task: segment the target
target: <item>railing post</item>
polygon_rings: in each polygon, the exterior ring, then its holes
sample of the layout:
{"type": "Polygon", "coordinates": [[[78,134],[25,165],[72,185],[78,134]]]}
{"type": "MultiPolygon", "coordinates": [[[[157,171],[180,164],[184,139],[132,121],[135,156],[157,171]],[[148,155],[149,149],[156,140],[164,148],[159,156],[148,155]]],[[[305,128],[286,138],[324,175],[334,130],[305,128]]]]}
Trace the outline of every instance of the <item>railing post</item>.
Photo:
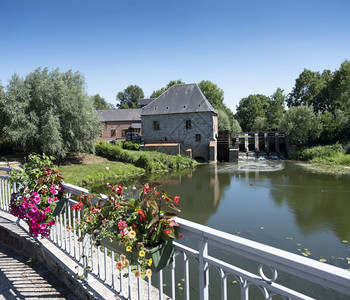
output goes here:
{"type": "Polygon", "coordinates": [[[207,241],[204,239],[199,241],[199,287],[200,291],[199,292],[200,296],[200,300],[208,300],[209,298],[209,271],[205,262],[204,263],[204,259],[208,254],[208,246],[207,241]]]}

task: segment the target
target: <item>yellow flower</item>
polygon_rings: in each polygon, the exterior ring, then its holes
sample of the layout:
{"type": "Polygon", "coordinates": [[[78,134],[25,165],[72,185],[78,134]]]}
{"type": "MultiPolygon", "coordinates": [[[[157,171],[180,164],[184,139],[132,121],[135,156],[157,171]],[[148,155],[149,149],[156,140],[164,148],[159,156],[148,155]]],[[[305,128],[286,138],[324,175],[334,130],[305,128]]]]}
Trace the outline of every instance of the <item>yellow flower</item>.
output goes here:
{"type": "Polygon", "coordinates": [[[141,276],[141,273],[138,269],[135,273],[135,277],[138,278],[141,276]]]}
{"type": "Polygon", "coordinates": [[[145,251],[141,250],[139,253],[140,258],[141,257],[144,257],[145,255],[145,251]]]}
{"type": "Polygon", "coordinates": [[[127,246],[126,249],[127,252],[129,252],[133,249],[132,248],[131,246],[127,246]]]}
{"type": "Polygon", "coordinates": [[[129,267],[130,264],[128,259],[125,259],[124,264],[124,265],[126,268],[129,267]]]}
{"type": "Polygon", "coordinates": [[[152,258],[150,258],[148,264],[148,266],[151,266],[152,264],[152,258]]]}
{"type": "Polygon", "coordinates": [[[123,261],[119,261],[116,263],[116,267],[118,270],[122,270],[123,266],[124,266],[122,262],[123,261]]]}
{"type": "Polygon", "coordinates": [[[130,231],[129,231],[128,235],[131,239],[135,238],[136,234],[136,232],[132,230],[130,231]]]}
{"type": "Polygon", "coordinates": [[[148,278],[152,276],[152,272],[151,269],[147,269],[146,271],[146,275],[148,278]]]}

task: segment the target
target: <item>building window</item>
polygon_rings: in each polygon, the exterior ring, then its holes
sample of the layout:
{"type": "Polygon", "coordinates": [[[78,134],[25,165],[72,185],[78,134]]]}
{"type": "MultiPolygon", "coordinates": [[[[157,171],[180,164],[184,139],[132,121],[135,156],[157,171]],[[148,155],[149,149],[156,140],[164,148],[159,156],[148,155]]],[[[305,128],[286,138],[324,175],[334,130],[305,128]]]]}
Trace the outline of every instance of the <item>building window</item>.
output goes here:
{"type": "Polygon", "coordinates": [[[116,135],[116,131],[117,130],[113,129],[111,131],[111,137],[117,136],[116,135]]]}
{"type": "Polygon", "coordinates": [[[156,130],[160,130],[159,122],[158,121],[154,121],[153,124],[153,129],[156,130]]]}
{"type": "Polygon", "coordinates": [[[186,129],[191,129],[191,120],[186,120],[186,129]]]}
{"type": "Polygon", "coordinates": [[[197,142],[201,141],[201,135],[200,134],[196,134],[195,139],[196,139],[196,143],[197,142]]]}
{"type": "Polygon", "coordinates": [[[126,137],[125,136],[128,131],[128,129],[122,129],[122,137],[126,137]]]}

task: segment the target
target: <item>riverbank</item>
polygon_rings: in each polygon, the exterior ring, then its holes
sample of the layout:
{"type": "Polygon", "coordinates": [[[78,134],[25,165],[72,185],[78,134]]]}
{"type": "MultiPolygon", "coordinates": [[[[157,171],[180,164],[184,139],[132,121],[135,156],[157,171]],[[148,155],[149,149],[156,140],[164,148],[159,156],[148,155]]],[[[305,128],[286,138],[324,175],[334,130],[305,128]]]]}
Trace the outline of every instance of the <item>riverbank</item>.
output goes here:
{"type": "Polygon", "coordinates": [[[314,172],[330,174],[338,174],[340,175],[345,174],[349,174],[350,176],[350,167],[338,164],[333,163],[319,162],[297,162],[297,165],[314,172]]]}
{"type": "Polygon", "coordinates": [[[335,145],[318,146],[309,148],[305,148],[299,149],[293,152],[291,159],[299,161],[304,161],[297,163],[301,166],[315,172],[337,174],[350,174],[350,161],[349,146],[344,146],[340,144],[333,144],[335,145]]]}

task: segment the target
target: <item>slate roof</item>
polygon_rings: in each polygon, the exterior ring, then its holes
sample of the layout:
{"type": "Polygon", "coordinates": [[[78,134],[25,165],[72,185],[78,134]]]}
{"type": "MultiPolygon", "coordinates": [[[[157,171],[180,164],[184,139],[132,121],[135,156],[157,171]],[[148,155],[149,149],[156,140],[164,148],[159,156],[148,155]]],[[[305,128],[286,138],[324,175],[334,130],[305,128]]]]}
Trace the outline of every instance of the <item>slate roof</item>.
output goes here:
{"type": "Polygon", "coordinates": [[[114,109],[110,110],[97,110],[97,112],[101,118],[103,122],[110,121],[130,121],[134,122],[141,121],[141,109],[114,109]]]}
{"type": "Polygon", "coordinates": [[[199,88],[197,84],[178,84],[171,87],[161,95],[149,104],[142,108],[141,116],[148,115],[171,114],[201,112],[212,112],[217,115],[217,112],[212,106],[206,98],[199,88]]]}
{"type": "Polygon", "coordinates": [[[142,107],[147,105],[152,102],[152,101],[156,99],[157,98],[146,98],[142,99],[139,99],[138,101],[138,105],[142,107]]]}

